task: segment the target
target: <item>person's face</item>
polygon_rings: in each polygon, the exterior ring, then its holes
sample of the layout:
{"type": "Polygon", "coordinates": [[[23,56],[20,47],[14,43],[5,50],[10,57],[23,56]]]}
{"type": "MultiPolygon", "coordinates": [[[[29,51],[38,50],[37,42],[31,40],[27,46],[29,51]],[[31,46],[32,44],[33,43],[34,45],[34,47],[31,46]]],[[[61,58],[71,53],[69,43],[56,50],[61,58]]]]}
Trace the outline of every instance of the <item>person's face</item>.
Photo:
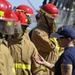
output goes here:
{"type": "Polygon", "coordinates": [[[60,47],[66,47],[68,43],[68,38],[62,37],[61,38],[57,38],[58,43],[60,47]]]}
{"type": "Polygon", "coordinates": [[[0,32],[5,35],[5,34],[9,35],[13,35],[14,33],[14,26],[15,22],[12,18],[12,20],[10,19],[8,20],[0,20],[0,32]]]}

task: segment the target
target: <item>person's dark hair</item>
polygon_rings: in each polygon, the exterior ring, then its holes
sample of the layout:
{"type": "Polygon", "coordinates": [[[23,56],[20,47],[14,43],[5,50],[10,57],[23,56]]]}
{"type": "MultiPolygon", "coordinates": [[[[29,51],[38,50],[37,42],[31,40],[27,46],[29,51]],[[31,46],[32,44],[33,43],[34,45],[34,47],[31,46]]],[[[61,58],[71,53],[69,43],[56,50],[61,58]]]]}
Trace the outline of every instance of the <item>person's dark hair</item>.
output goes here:
{"type": "Polygon", "coordinates": [[[35,15],[37,21],[38,20],[40,19],[40,13],[39,13],[35,15]]]}

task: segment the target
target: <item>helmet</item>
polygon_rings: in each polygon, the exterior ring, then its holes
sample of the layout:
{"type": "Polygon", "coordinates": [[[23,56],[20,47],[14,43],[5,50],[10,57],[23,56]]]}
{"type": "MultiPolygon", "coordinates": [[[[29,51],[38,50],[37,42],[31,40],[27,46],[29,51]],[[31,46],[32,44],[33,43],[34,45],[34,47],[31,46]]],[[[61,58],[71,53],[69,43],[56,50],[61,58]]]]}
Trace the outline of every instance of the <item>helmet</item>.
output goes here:
{"type": "Polygon", "coordinates": [[[37,13],[41,13],[41,11],[39,10],[37,10],[37,13]]]}
{"type": "Polygon", "coordinates": [[[10,15],[10,18],[15,19],[16,22],[18,22],[18,18],[16,14],[14,14],[16,13],[12,11],[10,15]]]}
{"type": "Polygon", "coordinates": [[[26,15],[28,19],[28,23],[30,24],[34,22],[33,21],[37,22],[34,20],[37,19],[33,16],[35,16],[33,12],[33,9],[30,7],[26,5],[19,5],[16,9],[16,11],[18,11],[22,12],[26,15]]]}
{"type": "Polygon", "coordinates": [[[14,18],[16,22],[15,21],[14,27],[15,33],[21,33],[22,31],[21,25],[19,21],[18,17],[15,12],[12,11],[10,16],[13,20],[14,18]]]}
{"type": "Polygon", "coordinates": [[[9,13],[10,15],[12,10],[12,5],[6,0],[4,0],[4,1],[7,6],[7,10],[5,14],[5,17],[10,18],[10,17],[9,13]]]}
{"type": "Polygon", "coordinates": [[[7,5],[3,2],[5,1],[1,0],[0,3],[0,17],[4,17],[5,14],[7,10],[7,5]]]}
{"type": "Polygon", "coordinates": [[[26,15],[30,15],[28,16],[33,15],[33,11],[32,8],[26,5],[20,5],[15,9],[17,10],[21,10],[21,11],[26,13],[26,15]]]}
{"type": "Polygon", "coordinates": [[[27,17],[24,13],[19,11],[15,11],[16,16],[17,15],[19,23],[17,26],[19,27],[15,28],[15,33],[13,37],[17,39],[21,38],[22,34],[25,32],[25,28],[29,26],[27,17]],[[20,25],[19,26],[19,24],[20,24],[20,25]]]}
{"type": "Polygon", "coordinates": [[[13,18],[12,20],[10,16],[11,14],[11,5],[8,1],[7,3],[7,0],[0,0],[0,33],[5,34],[11,35],[14,34],[14,26],[15,20],[13,18]]]}
{"type": "Polygon", "coordinates": [[[1,16],[6,18],[10,18],[11,10],[12,10],[11,7],[12,7],[10,3],[5,0],[0,0],[0,18],[1,16]]]}
{"type": "Polygon", "coordinates": [[[23,12],[17,11],[15,11],[16,16],[17,15],[19,22],[20,20],[21,25],[25,25],[28,26],[29,24],[28,25],[28,20],[26,16],[23,12]]]}
{"type": "Polygon", "coordinates": [[[57,18],[58,14],[58,10],[56,6],[50,3],[49,4],[45,4],[41,9],[40,11],[49,17],[53,18],[57,18]]]}

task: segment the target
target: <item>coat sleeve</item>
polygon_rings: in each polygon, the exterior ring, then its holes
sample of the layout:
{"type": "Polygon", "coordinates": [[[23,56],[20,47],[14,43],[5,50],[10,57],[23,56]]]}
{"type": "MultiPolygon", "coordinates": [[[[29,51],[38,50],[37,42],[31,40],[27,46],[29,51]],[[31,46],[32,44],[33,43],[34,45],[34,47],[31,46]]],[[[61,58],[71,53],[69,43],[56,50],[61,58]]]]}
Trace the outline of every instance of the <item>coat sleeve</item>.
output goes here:
{"type": "Polygon", "coordinates": [[[3,59],[2,53],[0,50],[0,75],[4,75],[4,63],[2,57],[3,59]]]}
{"type": "Polygon", "coordinates": [[[32,54],[32,59],[31,57],[32,61],[31,67],[32,75],[42,75],[43,72],[42,67],[40,64],[36,63],[34,59],[33,60],[34,57],[38,57],[38,52],[34,44],[32,42],[33,53],[32,54]]]}
{"type": "Polygon", "coordinates": [[[2,44],[0,47],[1,47],[0,56],[0,75],[15,75],[15,71],[13,61],[10,53],[7,47],[6,47],[2,44]]]}
{"type": "Polygon", "coordinates": [[[49,39],[48,34],[44,31],[43,31],[36,29],[37,30],[33,30],[31,39],[33,43],[34,43],[38,50],[44,50],[42,51],[46,52],[44,51],[49,52],[53,50],[54,50],[54,49],[56,45],[54,41],[53,43],[53,41],[49,39]]]}

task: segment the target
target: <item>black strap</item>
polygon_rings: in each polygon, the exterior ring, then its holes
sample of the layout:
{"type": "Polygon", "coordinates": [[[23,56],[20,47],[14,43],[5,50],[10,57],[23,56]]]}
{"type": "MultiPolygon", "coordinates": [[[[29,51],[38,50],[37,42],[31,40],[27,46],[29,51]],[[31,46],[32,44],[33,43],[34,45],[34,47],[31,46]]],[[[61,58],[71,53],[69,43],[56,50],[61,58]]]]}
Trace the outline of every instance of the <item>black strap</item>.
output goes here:
{"type": "Polygon", "coordinates": [[[51,30],[51,26],[50,26],[48,21],[44,13],[44,17],[46,21],[46,23],[48,27],[49,36],[50,38],[51,30]]]}

